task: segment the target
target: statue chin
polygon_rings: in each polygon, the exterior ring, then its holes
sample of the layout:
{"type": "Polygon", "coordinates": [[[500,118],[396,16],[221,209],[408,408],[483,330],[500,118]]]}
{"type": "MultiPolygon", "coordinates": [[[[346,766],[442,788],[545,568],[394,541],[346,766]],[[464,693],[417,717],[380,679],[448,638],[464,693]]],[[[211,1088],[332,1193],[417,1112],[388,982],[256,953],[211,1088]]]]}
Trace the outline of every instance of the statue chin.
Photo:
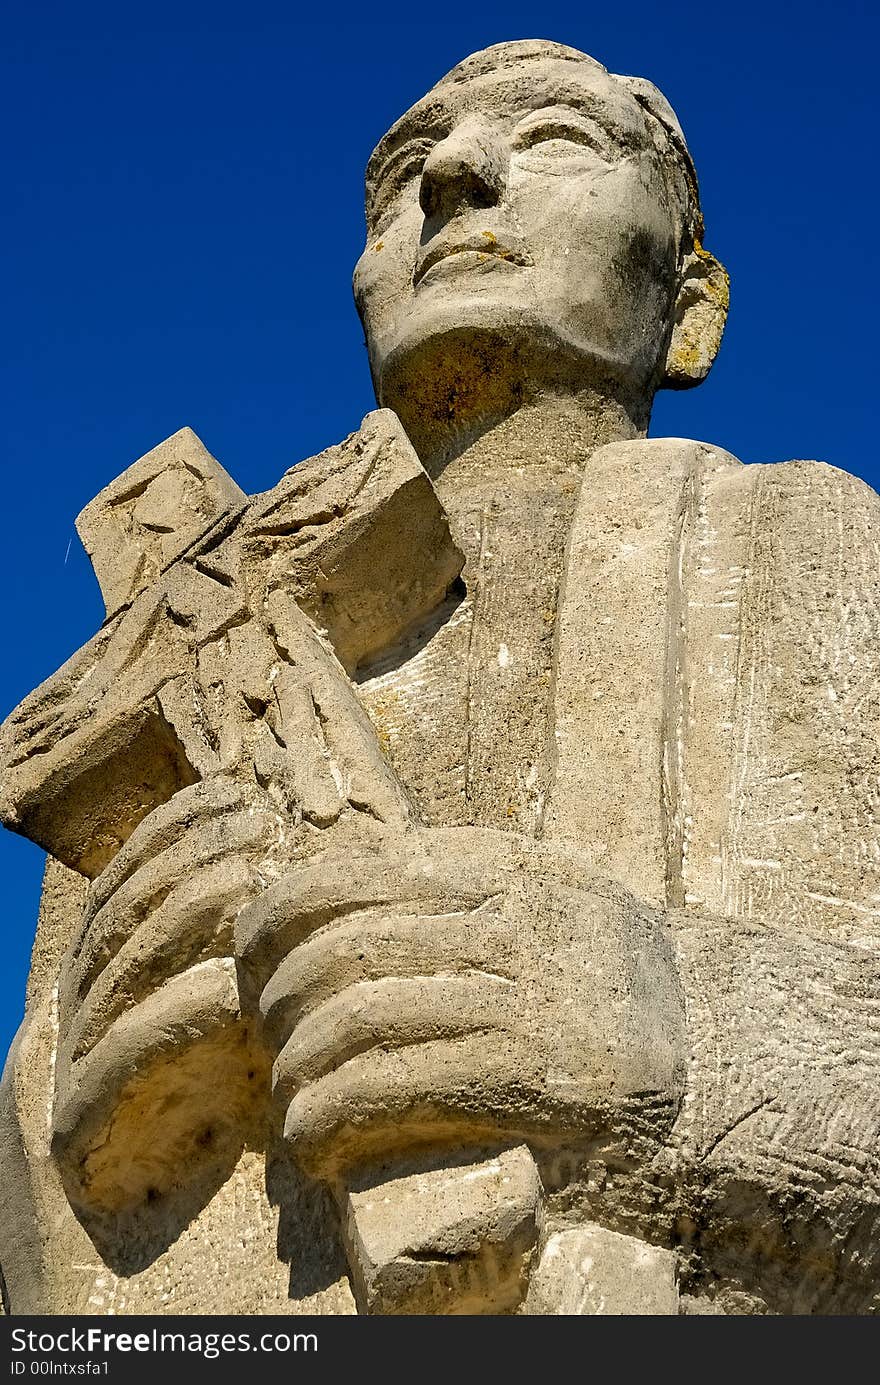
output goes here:
{"type": "Polygon", "coordinates": [[[439,436],[446,435],[453,453],[459,441],[473,437],[536,398],[550,394],[568,396],[590,390],[613,399],[650,401],[651,390],[624,351],[614,351],[585,336],[580,341],[546,316],[514,302],[461,293],[440,299],[417,300],[385,340],[373,338],[373,374],[380,403],[396,412],[421,456],[433,454],[439,436]]]}

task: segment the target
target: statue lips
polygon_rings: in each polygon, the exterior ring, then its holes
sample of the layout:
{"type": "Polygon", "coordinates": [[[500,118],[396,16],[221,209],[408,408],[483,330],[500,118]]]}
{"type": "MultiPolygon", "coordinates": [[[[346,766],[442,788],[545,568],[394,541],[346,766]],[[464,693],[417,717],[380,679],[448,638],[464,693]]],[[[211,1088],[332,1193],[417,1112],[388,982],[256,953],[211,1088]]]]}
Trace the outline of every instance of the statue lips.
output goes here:
{"type": "Polygon", "coordinates": [[[533,261],[525,252],[508,241],[503,241],[491,231],[484,230],[462,238],[451,239],[441,235],[430,242],[425,252],[417,263],[413,279],[414,287],[418,285],[434,267],[445,260],[464,255],[472,262],[481,263],[490,258],[519,267],[529,266],[533,261]]]}

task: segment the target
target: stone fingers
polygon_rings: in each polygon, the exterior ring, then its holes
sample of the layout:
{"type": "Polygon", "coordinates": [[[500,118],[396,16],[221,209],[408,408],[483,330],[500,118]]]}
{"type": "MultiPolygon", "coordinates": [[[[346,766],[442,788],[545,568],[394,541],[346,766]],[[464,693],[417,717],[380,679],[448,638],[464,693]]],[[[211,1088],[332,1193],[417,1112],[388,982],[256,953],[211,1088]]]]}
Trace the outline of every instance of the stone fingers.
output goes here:
{"type": "Polygon", "coordinates": [[[155,809],[137,825],[110,863],[93,882],[89,891],[82,926],[83,932],[89,928],[93,919],[110,897],[143,865],[205,823],[241,811],[244,806],[242,788],[238,783],[218,777],[186,787],[155,809]]]}
{"type": "Polygon", "coordinates": [[[231,957],[233,952],[232,931],[235,916],[244,903],[258,891],[259,886],[253,868],[239,856],[215,862],[182,881],[153,913],[135,928],[84,995],[71,1019],[64,1042],[73,1062],[84,1055],[123,1011],[140,1001],[166,979],[212,956],[231,957]]]}
{"type": "Polygon", "coordinates": [[[53,1154],[59,1162],[67,1193],[75,1205],[111,1213],[151,1201],[179,1186],[183,1171],[196,1178],[199,1169],[234,1165],[241,1142],[241,1130],[259,1122],[266,1086],[261,1053],[251,1045],[247,1026],[240,1022],[234,963],[229,958],[206,959],[167,981],[142,1001],[121,1014],[87,1054],[71,1065],[59,1052],[58,1086],[52,1114],[53,1154]]]}
{"type": "Polygon", "coordinates": [[[383,910],[420,915],[473,911],[490,907],[490,901],[503,890],[503,881],[485,868],[481,871],[452,858],[439,862],[420,850],[419,838],[402,834],[374,854],[352,852],[346,855],[325,856],[293,869],[241,912],[236,924],[236,955],[257,996],[286,957],[320,929],[354,914],[383,910]]]}
{"type": "Polygon", "coordinates": [[[124,881],[89,920],[85,933],[70,959],[70,972],[64,989],[71,1005],[77,1005],[120,949],[177,889],[186,892],[195,874],[216,863],[234,856],[257,856],[274,827],[271,815],[244,811],[218,819],[212,819],[187,833],[153,857],[148,856],[124,881]]]}
{"type": "Polygon", "coordinates": [[[489,1022],[484,1026],[444,1035],[424,1033],[420,1042],[361,1051],[319,1079],[299,1086],[287,1108],[284,1133],[302,1166],[316,1176],[331,1179],[374,1158],[384,1160],[424,1147],[437,1148],[445,1144],[459,1148],[492,1143],[502,1132],[506,1140],[520,1136],[535,1123],[529,1113],[539,1107],[543,1073],[534,1045],[523,1043],[505,1028],[489,1022]]]}
{"type": "Polygon", "coordinates": [[[475,973],[511,981],[511,929],[501,918],[481,911],[442,915],[395,915],[361,916],[321,931],[292,951],[273,976],[261,995],[260,1008],[266,1034],[271,1044],[279,1049],[302,1019],[338,993],[361,982],[439,974],[460,975],[475,973]]]}
{"type": "Polygon", "coordinates": [[[472,975],[393,978],[355,984],[311,1012],[297,1027],[276,1060],[273,1071],[275,1093],[284,1103],[304,1086],[336,1070],[356,1056],[375,1050],[382,1052],[441,1039],[454,1039],[472,1032],[503,1028],[509,1017],[509,995],[515,984],[504,978],[472,975]]]}

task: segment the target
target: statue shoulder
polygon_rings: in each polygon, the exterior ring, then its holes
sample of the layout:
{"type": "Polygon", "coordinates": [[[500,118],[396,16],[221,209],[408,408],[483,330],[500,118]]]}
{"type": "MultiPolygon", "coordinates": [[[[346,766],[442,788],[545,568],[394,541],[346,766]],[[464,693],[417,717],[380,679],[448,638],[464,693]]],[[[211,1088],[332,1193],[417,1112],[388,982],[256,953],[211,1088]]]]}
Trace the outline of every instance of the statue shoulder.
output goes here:
{"type": "Polygon", "coordinates": [[[750,464],[746,470],[753,475],[753,484],[775,489],[788,494],[793,502],[801,501],[812,511],[816,504],[835,499],[851,509],[851,518],[859,510],[875,518],[880,512],[880,496],[868,482],[850,472],[824,461],[812,459],[791,459],[782,461],[750,464]]]}
{"type": "Polygon", "coordinates": [[[876,524],[880,518],[880,496],[868,482],[845,470],[820,460],[804,459],[745,463],[724,448],[700,440],[671,437],[618,441],[601,446],[591,457],[586,476],[588,489],[605,484],[619,493],[629,477],[649,486],[645,499],[650,499],[652,483],[668,494],[686,481],[724,496],[730,506],[746,500],[771,504],[774,500],[787,508],[787,527],[814,527],[818,511],[825,507],[841,516],[844,527],[876,524]]]}
{"type": "Polygon", "coordinates": [[[712,471],[721,468],[729,468],[738,473],[745,485],[755,484],[760,479],[795,489],[814,487],[836,490],[869,505],[876,505],[880,500],[877,492],[870,484],[846,470],[821,460],[800,458],[765,462],[744,462],[723,447],[701,440],[673,437],[659,437],[615,441],[598,448],[591,458],[590,469],[593,473],[600,466],[638,470],[665,469],[670,472],[695,468],[712,471]]]}
{"type": "Polygon", "coordinates": [[[609,443],[597,449],[590,461],[591,473],[599,468],[648,473],[654,472],[672,477],[706,469],[733,468],[739,471],[744,469],[743,463],[732,454],[721,447],[699,440],[674,437],[630,439],[609,443]]]}

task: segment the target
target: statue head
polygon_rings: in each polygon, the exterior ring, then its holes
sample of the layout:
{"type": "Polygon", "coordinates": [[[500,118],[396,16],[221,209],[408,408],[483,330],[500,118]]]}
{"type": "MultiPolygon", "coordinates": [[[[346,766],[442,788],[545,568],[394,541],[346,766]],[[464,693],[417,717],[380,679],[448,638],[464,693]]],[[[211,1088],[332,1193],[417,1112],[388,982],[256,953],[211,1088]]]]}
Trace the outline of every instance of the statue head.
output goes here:
{"type": "Polygon", "coordinates": [[[367,244],[353,275],[356,301],[365,327],[377,398],[398,413],[408,428],[420,418],[465,429],[507,415],[536,394],[586,392],[619,400],[639,428],[645,428],[655,389],[689,387],[706,377],[720,343],[728,301],[726,271],[702,246],[702,222],[695,171],[677,119],[663,95],[647,80],[613,75],[586,54],[559,44],[535,40],[500,44],[475,54],[453,69],[382,137],[368,164],[366,183],[367,244]]]}

